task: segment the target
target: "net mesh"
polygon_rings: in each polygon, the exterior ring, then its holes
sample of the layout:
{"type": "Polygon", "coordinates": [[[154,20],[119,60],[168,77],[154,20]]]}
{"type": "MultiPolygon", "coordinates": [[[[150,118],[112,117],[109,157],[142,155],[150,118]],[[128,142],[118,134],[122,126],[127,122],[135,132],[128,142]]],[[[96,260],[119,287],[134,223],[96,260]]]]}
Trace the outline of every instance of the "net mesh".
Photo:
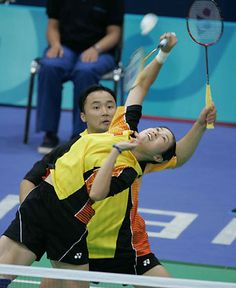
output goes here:
{"type": "Polygon", "coordinates": [[[236,288],[236,284],[232,283],[226,283],[214,281],[206,281],[194,280],[171,278],[167,278],[144,276],[130,275],[107,273],[94,272],[47,268],[30,267],[26,266],[6,265],[0,264],[0,288],[11,287],[9,288],[16,287],[36,287],[47,288],[45,287],[70,288],[78,287],[82,288],[89,287],[107,287],[111,288],[122,287],[130,288],[135,287],[151,287],[174,288],[236,288]],[[8,286],[9,281],[6,279],[14,279],[9,285],[8,286]],[[44,282],[42,286],[42,278],[44,282]]]}
{"type": "Polygon", "coordinates": [[[200,44],[205,45],[212,45],[217,42],[220,38],[222,34],[223,30],[223,22],[218,8],[215,3],[215,2],[207,0],[196,0],[192,5],[190,9],[187,21],[188,27],[189,32],[194,41],[200,44]]]}

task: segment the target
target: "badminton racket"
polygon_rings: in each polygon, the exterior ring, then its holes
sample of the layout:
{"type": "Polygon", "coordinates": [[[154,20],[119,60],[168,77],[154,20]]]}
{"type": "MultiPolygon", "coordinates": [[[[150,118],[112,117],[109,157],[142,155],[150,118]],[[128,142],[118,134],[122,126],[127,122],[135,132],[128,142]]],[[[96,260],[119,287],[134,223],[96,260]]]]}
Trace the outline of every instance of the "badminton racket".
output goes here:
{"type": "MultiPolygon", "coordinates": [[[[124,72],[124,92],[128,92],[136,86],[137,86],[141,79],[142,75],[141,73],[144,68],[144,64],[147,59],[156,52],[159,48],[164,47],[168,44],[168,39],[164,38],[158,45],[157,47],[156,47],[145,56],[145,53],[143,47],[140,47],[134,51],[130,58],[129,62],[124,72]]],[[[174,32],[171,33],[175,36],[174,32]]]]}
{"type": "MultiPolygon", "coordinates": [[[[208,54],[208,47],[213,45],[219,41],[223,33],[223,22],[220,11],[216,3],[212,0],[195,0],[190,7],[187,19],[187,29],[190,36],[194,42],[204,47],[205,47],[205,53],[206,75],[206,92],[205,96],[206,108],[212,105],[212,101],[211,89],[209,79],[208,54]]],[[[207,128],[210,129],[214,128],[214,124],[207,124],[207,128]]]]}

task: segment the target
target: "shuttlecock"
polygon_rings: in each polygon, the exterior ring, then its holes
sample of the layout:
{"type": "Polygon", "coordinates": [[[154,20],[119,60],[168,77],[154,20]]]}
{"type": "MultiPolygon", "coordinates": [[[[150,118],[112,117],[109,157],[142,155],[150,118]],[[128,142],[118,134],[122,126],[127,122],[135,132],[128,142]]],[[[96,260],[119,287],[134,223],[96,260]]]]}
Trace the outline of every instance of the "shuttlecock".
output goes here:
{"type": "Polygon", "coordinates": [[[142,35],[146,35],[147,34],[154,28],[158,21],[158,16],[153,13],[149,13],[145,15],[144,16],[140,24],[141,32],[142,35]]]}

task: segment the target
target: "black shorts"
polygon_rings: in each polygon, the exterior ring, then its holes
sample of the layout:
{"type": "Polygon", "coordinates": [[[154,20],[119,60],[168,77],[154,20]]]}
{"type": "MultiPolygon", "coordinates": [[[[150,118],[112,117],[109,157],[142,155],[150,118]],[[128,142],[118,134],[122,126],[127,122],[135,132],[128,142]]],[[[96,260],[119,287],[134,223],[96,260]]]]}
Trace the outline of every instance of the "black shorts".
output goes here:
{"type": "Polygon", "coordinates": [[[47,257],[51,260],[59,261],[71,264],[80,265],[88,263],[88,251],[86,241],[87,232],[86,225],[75,218],[63,200],[59,200],[54,190],[53,186],[45,182],[43,182],[33,190],[29,194],[18,210],[15,218],[3,234],[13,240],[14,240],[23,244],[36,255],[37,259],[35,260],[39,261],[44,253],[47,252],[47,257]]]}
{"type": "Polygon", "coordinates": [[[137,257],[136,262],[135,264],[134,261],[130,261],[129,258],[119,259],[114,258],[112,259],[89,259],[89,270],[93,271],[104,272],[114,273],[131,274],[142,275],[149,270],[154,267],[161,264],[154,254],[152,253],[146,255],[137,257]]]}

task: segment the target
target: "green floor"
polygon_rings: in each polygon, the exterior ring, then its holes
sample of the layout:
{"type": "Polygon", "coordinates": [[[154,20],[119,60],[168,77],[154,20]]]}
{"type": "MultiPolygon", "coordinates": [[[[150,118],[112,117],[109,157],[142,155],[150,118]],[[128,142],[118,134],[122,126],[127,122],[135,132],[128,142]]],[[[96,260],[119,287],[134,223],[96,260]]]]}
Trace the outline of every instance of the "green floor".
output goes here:
{"type": "Polygon", "coordinates": [[[179,278],[194,279],[203,280],[214,281],[231,282],[236,283],[236,268],[222,267],[215,266],[199,265],[189,264],[177,262],[166,261],[162,261],[162,262],[170,273],[171,273],[173,277],[179,278]]]}

